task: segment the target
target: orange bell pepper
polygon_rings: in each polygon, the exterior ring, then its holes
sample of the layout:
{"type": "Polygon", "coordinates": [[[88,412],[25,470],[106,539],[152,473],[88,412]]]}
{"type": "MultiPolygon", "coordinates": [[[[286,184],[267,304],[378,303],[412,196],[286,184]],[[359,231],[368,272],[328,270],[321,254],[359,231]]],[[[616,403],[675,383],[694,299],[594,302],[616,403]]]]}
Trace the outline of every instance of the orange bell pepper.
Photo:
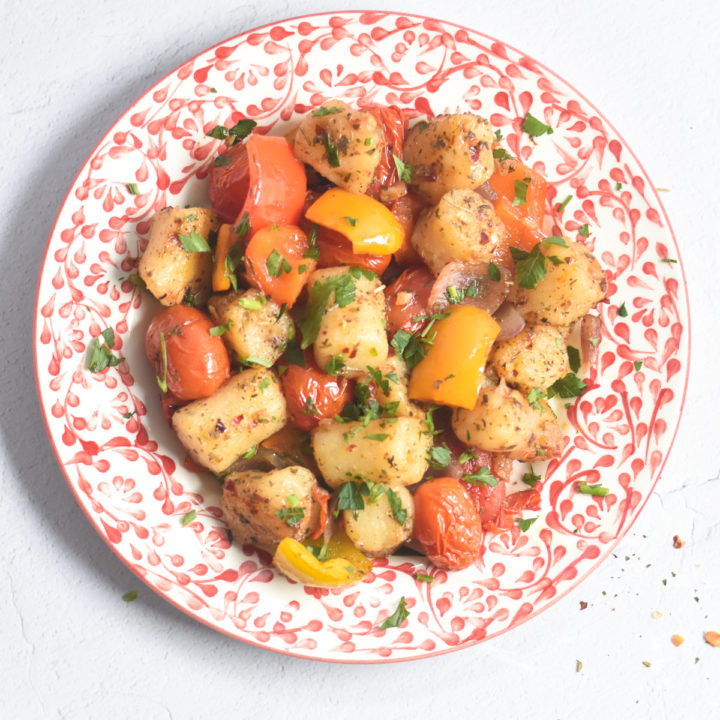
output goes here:
{"type": "Polygon", "coordinates": [[[214,269],[212,277],[212,288],[214,292],[220,292],[229,290],[231,286],[231,280],[229,275],[230,269],[226,267],[226,260],[231,249],[237,238],[232,225],[228,224],[222,224],[218,230],[214,269]]]}
{"type": "Polygon", "coordinates": [[[499,162],[499,167],[489,179],[489,183],[499,197],[507,198],[517,209],[521,216],[532,218],[538,225],[542,225],[545,212],[546,180],[542,176],[516,160],[499,162]],[[516,194],[516,182],[524,183],[527,179],[526,200],[522,204],[514,205],[516,194]]]}
{"type": "Polygon", "coordinates": [[[305,214],[307,219],[321,226],[338,232],[351,241],[354,253],[364,253],[388,255],[394,253],[401,247],[404,237],[403,227],[388,208],[378,201],[366,195],[357,195],[339,188],[333,188],[321,195],[308,209],[305,214]]]}
{"type": "Polygon", "coordinates": [[[457,305],[450,310],[450,315],[438,321],[435,327],[435,336],[427,354],[413,370],[409,385],[409,395],[410,399],[469,409],[474,408],[482,382],[485,364],[492,345],[501,328],[486,311],[472,305],[457,305]]]}
{"type": "Polygon", "coordinates": [[[519,207],[513,206],[512,202],[503,196],[499,196],[495,204],[495,212],[504,225],[506,230],[508,243],[512,246],[528,252],[539,242],[543,240],[546,236],[533,218],[524,216],[520,211],[519,207]]]}

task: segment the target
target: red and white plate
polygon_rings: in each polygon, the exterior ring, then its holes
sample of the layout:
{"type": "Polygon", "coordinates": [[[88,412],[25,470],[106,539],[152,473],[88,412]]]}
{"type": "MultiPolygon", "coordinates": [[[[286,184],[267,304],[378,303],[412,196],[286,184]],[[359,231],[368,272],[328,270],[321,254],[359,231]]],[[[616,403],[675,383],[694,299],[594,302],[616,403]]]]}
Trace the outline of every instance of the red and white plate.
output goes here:
{"type": "Polygon", "coordinates": [[[92,524],[118,556],[143,580],[166,599],[204,623],[243,641],[292,655],[345,662],[379,662],[423,657],[476,644],[529,620],[572,589],[609,554],[637,516],[655,485],[675,435],[687,385],[689,334],[687,294],[677,244],[654,187],[630,149],[606,119],[584,97],[548,69],[517,50],[480,33],[435,19],[381,12],[342,12],[292,19],[244,33],[203,52],[160,81],[127,110],[95,148],[70,189],[50,237],[39,280],[34,336],[37,383],[49,434],[67,481],[92,524]],[[509,150],[546,176],[554,212],[546,230],[585,241],[606,268],[610,301],[600,306],[603,330],[596,361],[585,379],[590,388],[568,412],[567,441],[562,457],[547,466],[541,515],[528,531],[486,537],[484,554],[475,566],[455,574],[434,570],[416,556],[397,556],[378,561],[364,583],[338,590],[305,589],[273,571],[268,554],[230,545],[219,505],[219,482],[183,469],[184,452],[163,418],[153,373],[143,354],[143,332],[157,305],[127,279],[146,240],[152,213],[168,205],[206,204],[206,177],[219,143],[204,134],[217,124],[231,125],[244,115],[279,133],[313,107],[333,97],[360,107],[369,103],[396,104],[423,116],[455,110],[481,113],[503,132],[509,150]],[[113,328],[124,363],[96,375],[84,369],[87,346],[105,328],[113,328]],[[528,111],[555,129],[534,141],[519,129],[528,111]],[[400,628],[378,629],[404,596],[410,616],[400,628]],[[611,490],[605,499],[577,493],[577,480],[600,481],[611,490]],[[434,575],[432,584],[414,580],[417,571],[434,575]],[[198,517],[185,527],[180,520],[194,508],[198,517]],[[573,198],[560,215],[556,208],[569,194],[573,198]],[[130,194],[126,184],[137,183],[139,194],[130,194]],[[577,233],[587,223],[589,238],[577,233]]]}

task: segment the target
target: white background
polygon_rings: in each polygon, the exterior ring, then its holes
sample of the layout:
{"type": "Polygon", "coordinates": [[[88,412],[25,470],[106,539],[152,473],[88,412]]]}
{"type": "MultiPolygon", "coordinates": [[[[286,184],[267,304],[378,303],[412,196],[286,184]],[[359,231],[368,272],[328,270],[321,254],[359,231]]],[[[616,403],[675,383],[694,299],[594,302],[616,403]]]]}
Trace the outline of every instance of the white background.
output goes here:
{"type": "Polygon", "coordinates": [[[720,651],[702,642],[705,629],[720,630],[720,441],[718,362],[720,250],[720,8],[716,1],[506,2],[416,0],[393,7],[377,2],[201,2],[144,0],[3,3],[0,30],[2,141],[0,206],[2,327],[0,521],[0,716],[4,718],[195,718],[376,717],[611,718],[714,718],[720,716],[720,651]],[[208,629],[169,605],[131,574],[96,535],[71,496],[45,437],[32,374],[31,331],[36,279],[44,246],[65,191],[97,140],[134,99],[181,62],[225,38],[255,26],[307,12],[354,8],[407,10],[466,24],[519,48],[551,68],[586,95],[620,131],[659,188],[677,237],[689,286],[692,323],[691,381],[679,434],[657,490],[615,554],[584,583],[542,615],[507,634],[459,653],[394,665],[345,666],[294,659],[253,648],[208,629]],[[122,595],[133,588],[140,592],[136,602],[123,603],[122,595]],[[669,640],[675,632],[687,639],[678,649],[669,640]],[[681,550],[671,547],[675,533],[687,543],[681,550]]]}

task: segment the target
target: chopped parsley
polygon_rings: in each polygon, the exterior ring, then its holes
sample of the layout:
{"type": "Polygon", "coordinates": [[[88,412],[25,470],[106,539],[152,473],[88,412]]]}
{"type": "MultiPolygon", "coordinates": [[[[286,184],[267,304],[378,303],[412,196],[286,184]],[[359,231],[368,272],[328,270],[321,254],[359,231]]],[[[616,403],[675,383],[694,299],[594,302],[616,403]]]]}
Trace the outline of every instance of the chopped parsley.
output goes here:
{"type": "Polygon", "coordinates": [[[90,351],[86,365],[87,369],[94,373],[100,372],[108,367],[114,367],[118,365],[122,362],[123,358],[116,356],[112,351],[115,344],[115,336],[112,328],[105,328],[100,335],[94,338],[90,345],[90,351]]]}
{"type": "Polygon", "coordinates": [[[426,574],[420,573],[416,573],[415,575],[415,579],[420,582],[431,583],[434,581],[434,577],[426,574]]]}
{"type": "Polygon", "coordinates": [[[545,134],[551,134],[554,132],[552,128],[536,118],[530,113],[528,112],[523,121],[522,126],[522,130],[532,137],[538,137],[545,134]]]}
{"type": "Polygon", "coordinates": [[[300,502],[296,495],[291,493],[286,498],[286,500],[288,507],[277,510],[275,513],[277,517],[285,522],[289,527],[296,527],[301,523],[305,516],[305,509],[298,503],[300,502]]]}
{"type": "Polygon", "coordinates": [[[541,388],[537,387],[533,387],[527,395],[527,399],[531,407],[542,414],[545,409],[541,402],[542,399],[546,397],[546,393],[541,388]]]}
{"type": "Polygon", "coordinates": [[[342,369],[346,366],[345,360],[345,356],[341,353],[332,358],[326,365],[325,370],[326,374],[333,376],[337,376],[342,369]]]}
{"type": "Polygon", "coordinates": [[[353,217],[344,216],[344,219],[353,227],[354,227],[358,224],[358,219],[353,217]]]}
{"type": "Polygon", "coordinates": [[[489,279],[492,281],[497,282],[501,280],[501,273],[499,267],[493,262],[489,262],[488,267],[487,274],[489,279]]]}
{"type": "Polygon", "coordinates": [[[558,213],[562,213],[572,199],[572,195],[568,195],[564,200],[562,203],[557,206],[557,211],[558,213]]]}
{"type": "Polygon", "coordinates": [[[413,166],[405,163],[393,152],[393,160],[400,180],[407,183],[411,183],[413,176],[413,166]]]}
{"type": "Polygon", "coordinates": [[[324,313],[333,296],[338,307],[344,307],[355,300],[355,281],[349,273],[328,278],[321,282],[315,282],[310,290],[308,303],[304,316],[299,325],[303,338],[301,348],[304,349],[308,347],[316,340],[324,313]]]}
{"type": "Polygon", "coordinates": [[[197,510],[193,509],[183,516],[181,520],[181,525],[184,527],[191,523],[192,521],[196,519],[197,515],[197,510]]]}
{"type": "Polygon", "coordinates": [[[593,496],[604,497],[609,494],[609,489],[601,485],[591,485],[584,481],[578,481],[578,488],[581,494],[588,494],[593,496]]]}
{"type": "Polygon", "coordinates": [[[628,311],[626,307],[625,302],[624,302],[619,306],[618,311],[618,316],[623,317],[627,317],[628,315],[628,311]]]}
{"type": "Polygon", "coordinates": [[[589,235],[589,227],[587,223],[586,223],[579,228],[578,232],[582,237],[586,237],[586,239],[589,235]]]}
{"type": "Polygon", "coordinates": [[[400,525],[404,525],[407,519],[408,512],[402,505],[401,499],[395,491],[388,487],[385,490],[385,494],[388,500],[393,517],[400,525]]]}
{"type": "Polygon", "coordinates": [[[138,195],[139,193],[139,189],[137,183],[133,182],[126,184],[126,188],[129,193],[133,195],[138,195]]]}
{"type": "Polygon", "coordinates": [[[577,373],[581,365],[580,354],[578,349],[572,346],[567,345],[566,349],[570,368],[573,373],[577,373]]]}
{"type": "Polygon", "coordinates": [[[526,532],[530,527],[538,518],[534,517],[535,518],[522,519],[518,518],[516,521],[517,526],[519,527],[521,531],[526,532]]]}
{"type": "Polygon", "coordinates": [[[409,611],[407,610],[405,598],[402,596],[395,612],[391,615],[381,624],[380,629],[386,629],[400,626],[409,615],[409,611]]]}
{"type": "Polygon", "coordinates": [[[431,467],[438,469],[447,467],[450,463],[452,459],[452,453],[444,442],[442,445],[431,448],[429,452],[428,463],[431,467]]]}
{"type": "Polygon", "coordinates": [[[639,361],[634,361],[633,364],[634,368],[636,372],[640,370],[641,369],[643,365],[643,361],[641,360],[639,361]]]}
{"type": "Polygon", "coordinates": [[[326,130],[321,138],[325,148],[327,160],[331,167],[339,167],[340,164],[337,147],[332,141],[328,132],[326,130]]]}
{"type": "Polygon", "coordinates": [[[339,113],[342,109],[339,107],[331,107],[321,106],[311,112],[311,116],[320,117],[339,113]]]}
{"type": "Polygon", "coordinates": [[[248,212],[246,210],[243,214],[235,229],[235,233],[240,237],[245,237],[250,234],[251,228],[248,212]]]}
{"type": "Polygon", "coordinates": [[[123,595],[122,597],[123,601],[127,602],[128,603],[134,601],[138,596],[138,592],[135,590],[131,590],[123,595]]]}
{"type": "Polygon", "coordinates": [[[281,255],[276,249],[273,249],[266,261],[266,267],[270,277],[279,278],[284,273],[288,274],[292,271],[292,267],[286,258],[281,255]]]}
{"type": "Polygon", "coordinates": [[[514,247],[510,247],[511,254],[515,263],[516,273],[518,284],[525,289],[533,289],[537,286],[538,282],[546,277],[546,270],[545,257],[541,251],[541,244],[537,243],[529,253],[523,250],[514,247]]]}
{"type": "Polygon", "coordinates": [[[526,204],[527,200],[527,191],[531,179],[527,177],[522,180],[517,180],[514,182],[515,196],[513,200],[513,206],[520,206],[526,204]]]}
{"type": "Polygon", "coordinates": [[[484,485],[493,487],[498,485],[498,480],[492,473],[488,466],[483,466],[475,473],[469,474],[465,474],[461,477],[463,481],[473,485],[484,485]]]}
{"type": "Polygon", "coordinates": [[[237,301],[240,306],[248,310],[256,311],[261,309],[267,303],[267,299],[263,294],[255,297],[242,296],[237,301]]]}
{"type": "Polygon", "coordinates": [[[194,230],[193,229],[189,235],[178,234],[178,237],[184,250],[189,253],[202,252],[211,252],[211,249],[206,239],[194,230]]]}
{"type": "Polygon", "coordinates": [[[357,482],[351,481],[347,481],[338,487],[334,493],[337,499],[337,507],[334,514],[336,518],[341,510],[362,510],[365,506],[361,491],[361,487],[357,482]]]}
{"type": "Polygon", "coordinates": [[[578,397],[584,393],[587,387],[585,383],[574,373],[571,372],[554,382],[547,390],[547,397],[551,398],[557,395],[562,398],[578,397]]]}
{"type": "Polygon", "coordinates": [[[211,336],[218,337],[222,335],[230,330],[232,324],[232,320],[228,320],[228,322],[224,324],[218,325],[210,328],[209,333],[211,336]]]}
{"type": "Polygon", "coordinates": [[[311,227],[307,237],[309,248],[304,253],[302,257],[318,261],[321,252],[317,246],[317,227],[314,223],[311,227]]]}
{"type": "Polygon", "coordinates": [[[534,471],[532,464],[529,464],[529,472],[524,474],[522,478],[523,482],[531,487],[533,487],[542,480],[541,476],[536,474],[534,471]]]}

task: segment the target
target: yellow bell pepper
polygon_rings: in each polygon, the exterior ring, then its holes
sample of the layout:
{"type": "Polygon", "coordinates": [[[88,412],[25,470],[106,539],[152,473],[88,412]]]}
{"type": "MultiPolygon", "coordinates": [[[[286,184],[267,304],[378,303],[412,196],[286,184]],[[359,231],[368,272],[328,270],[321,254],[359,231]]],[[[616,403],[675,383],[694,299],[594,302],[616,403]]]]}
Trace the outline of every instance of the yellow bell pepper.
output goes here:
{"type": "MultiPolygon", "coordinates": [[[[318,560],[303,544],[287,536],[279,544],[273,558],[273,564],[288,577],[307,586],[320,587],[338,587],[351,584],[362,580],[372,567],[372,562],[353,547],[351,551],[342,544],[336,543],[335,551],[341,548],[345,554],[353,557],[338,556],[322,561],[318,560]]],[[[333,542],[332,538],[328,546],[328,556],[333,542]]]]}
{"type": "Polygon", "coordinates": [[[482,382],[485,364],[492,345],[501,328],[486,311],[472,305],[456,305],[450,311],[450,315],[438,321],[431,332],[435,332],[433,344],[429,346],[428,353],[412,371],[409,386],[410,399],[469,409],[474,408],[482,382]]]}
{"type": "Polygon", "coordinates": [[[390,210],[378,201],[366,195],[358,195],[339,188],[332,188],[322,195],[307,209],[305,217],[312,222],[341,234],[351,241],[354,253],[369,254],[392,254],[401,247],[404,237],[404,228],[390,210]]]}

